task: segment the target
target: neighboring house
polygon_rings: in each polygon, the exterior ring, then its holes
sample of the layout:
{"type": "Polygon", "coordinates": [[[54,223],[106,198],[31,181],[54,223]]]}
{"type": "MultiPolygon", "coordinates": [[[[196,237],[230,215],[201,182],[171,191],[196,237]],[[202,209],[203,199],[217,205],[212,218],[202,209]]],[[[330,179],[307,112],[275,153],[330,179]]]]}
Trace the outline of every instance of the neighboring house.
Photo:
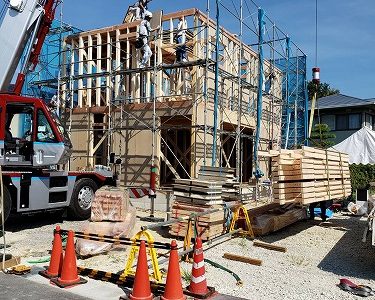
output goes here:
{"type": "Polygon", "coordinates": [[[336,94],[330,96],[324,97],[317,100],[314,115],[314,124],[318,124],[318,114],[320,117],[320,124],[327,124],[331,130],[336,135],[335,144],[339,143],[360,129],[365,126],[375,131],[375,99],[361,99],[340,94],[336,94]]]}

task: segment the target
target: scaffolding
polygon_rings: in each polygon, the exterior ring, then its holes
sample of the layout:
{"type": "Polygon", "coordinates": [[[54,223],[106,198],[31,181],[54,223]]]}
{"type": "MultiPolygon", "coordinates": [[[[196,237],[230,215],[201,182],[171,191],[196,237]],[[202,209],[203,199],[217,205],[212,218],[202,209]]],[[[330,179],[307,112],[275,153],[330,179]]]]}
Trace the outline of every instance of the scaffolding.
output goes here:
{"type": "Polygon", "coordinates": [[[57,98],[59,91],[59,73],[61,69],[61,62],[62,42],[64,38],[73,34],[76,34],[83,31],[75,27],[65,23],[60,20],[54,20],[43,45],[41,53],[39,57],[39,61],[34,71],[26,73],[25,83],[22,92],[23,95],[27,95],[44,99],[45,101],[49,102],[53,99],[59,100],[57,98]]]}
{"type": "Polygon", "coordinates": [[[71,134],[74,150],[71,162],[71,169],[89,168],[97,164],[109,164],[110,153],[115,153],[123,159],[121,174],[122,183],[126,185],[145,185],[149,184],[150,166],[157,166],[158,185],[169,185],[174,178],[194,178],[202,166],[212,165],[235,168],[238,182],[248,182],[253,176],[253,171],[259,168],[267,175],[270,171],[269,158],[261,154],[271,149],[294,146],[303,142],[306,114],[306,56],[271,20],[255,3],[249,0],[217,1],[218,8],[216,22],[210,18],[212,4],[208,0],[205,14],[196,8],[167,14],[160,12],[153,13],[153,28],[160,24],[160,29],[149,42],[154,53],[147,68],[138,68],[140,53],[135,47],[139,22],[131,22],[63,37],[58,93],[67,126],[71,134]],[[187,38],[188,62],[176,62],[176,22],[181,16],[188,22],[187,38]],[[224,20],[232,20],[227,25],[224,20]]]}

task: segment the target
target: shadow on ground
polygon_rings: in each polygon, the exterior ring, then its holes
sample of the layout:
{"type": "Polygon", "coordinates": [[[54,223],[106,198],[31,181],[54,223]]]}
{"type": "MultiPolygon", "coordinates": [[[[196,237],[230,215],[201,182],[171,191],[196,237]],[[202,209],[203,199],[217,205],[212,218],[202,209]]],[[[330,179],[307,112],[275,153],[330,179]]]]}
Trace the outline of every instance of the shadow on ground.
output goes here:
{"type": "Polygon", "coordinates": [[[49,225],[57,223],[63,223],[63,221],[67,219],[63,217],[63,211],[56,211],[54,212],[48,212],[38,213],[30,215],[18,215],[10,216],[5,225],[6,230],[12,232],[17,232],[28,229],[33,229],[38,228],[42,226],[49,225]]]}
{"type": "MultiPolygon", "coordinates": [[[[365,243],[362,242],[363,233],[366,226],[366,219],[352,216],[345,218],[334,218],[328,221],[328,225],[323,227],[328,227],[332,230],[338,230],[344,233],[342,237],[327,254],[319,264],[318,266],[321,270],[335,274],[341,277],[354,277],[372,280],[375,280],[375,247],[371,246],[370,235],[368,237],[368,241],[365,243]]],[[[319,226],[320,220],[312,221],[308,220],[296,223],[280,231],[267,236],[259,237],[258,239],[265,242],[272,243],[280,241],[289,236],[295,235],[306,230],[312,226],[319,226]]]]}
{"type": "Polygon", "coordinates": [[[344,219],[337,219],[333,220],[335,225],[348,229],[343,236],[323,259],[318,266],[322,270],[336,274],[342,277],[355,277],[372,280],[375,280],[375,247],[371,246],[370,237],[366,243],[362,243],[362,237],[366,224],[366,220],[355,217],[344,219]]]}

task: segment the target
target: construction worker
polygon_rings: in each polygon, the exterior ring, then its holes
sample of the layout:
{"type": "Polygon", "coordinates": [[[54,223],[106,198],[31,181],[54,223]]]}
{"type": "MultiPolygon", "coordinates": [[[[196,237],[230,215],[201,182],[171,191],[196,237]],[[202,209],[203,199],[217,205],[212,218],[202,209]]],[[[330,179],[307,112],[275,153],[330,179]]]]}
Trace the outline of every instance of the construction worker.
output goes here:
{"type": "Polygon", "coordinates": [[[143,56],[140,64],[139,67],[142,68],[146,67],[151,56],[152,56],[152,52],[148,43],[149,39],[150,33],[159,29],[159,25],[157,28],[151,29],[150,20],[151,22],[152,17],[152,13],[148,11],[145,11],[144,18],[145,19],[141,21],[141,23],[139,27],[139,40],[141,40],[143,45],[140,48],[143,53],[143,56]]]}
{"type": "Polygon", "coordinates": [[[129,11],[133,12],[135,21],[136,20],[140,20],[144,19],[144,15],[145,13],[148,9],[148,3],[152,1],[150,0],[139,0],[141,1],[137,1],[134,5],[130,6],[129,11]]]}
{"type": "Polygon", "coordinates": [[[137,1],[135,4],[129,7],[129,11],[132,12],[135,20],[140,20],[142,19],[141,10],[141,2],[143,1],[137,1]]]}
{"type": "Polygon", "coordinates": [[[179,22],[177,28],[176,41],[177,45],[176,52],[176,61],[179,62],[186,62],[188,61],[186,51],[186,38],[187,22],[183,16],[179,16],[179,22]]]}

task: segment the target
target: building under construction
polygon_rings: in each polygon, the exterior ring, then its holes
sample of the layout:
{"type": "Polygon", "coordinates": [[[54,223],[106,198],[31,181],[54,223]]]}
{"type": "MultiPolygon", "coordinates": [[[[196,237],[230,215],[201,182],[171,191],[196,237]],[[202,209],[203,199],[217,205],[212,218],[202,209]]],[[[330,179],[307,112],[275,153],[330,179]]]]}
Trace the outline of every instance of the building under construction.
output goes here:
{"type": "MultiPolygon", "coordinates": [[[[149,40],[153,54],[148,67],[138,68],[142,53],[135,46],[140,22],[125,18],[123,24],[71,35],[63,39],[61,70],[59,80],[59,100],[65,112],[66,125],[70,132],[74,151],[70,164],[71,169],[82,169],[99,164],[108,164],[111,152],[122,159],[120,178],[124,185],[133,186],[148,185],[150,178],[150,166],[156,166],[159,186],[171,184],[174,178],[194,178],[202,166],[219,166],[235,168],[238,182],[248,182],[257,168],[269,175],[269,158],[262,156],[266,151],[299,144],[304,141],[306,116],[306,55],[259,9],[254,5],[252,9],[241,1],[237,21],[239,33],[235,34],[221,26],[219,16],[215,21],[209,17],[210,8],[204,13],[195,8],[166,14],[160,11],[153,14],[152,27],[161,26],[149,40]],[[176,24],[181,16],[187,21],[187,62],[177,62],[176,57],[176,24]],[[244,18],[245,13],[251,17],[244,18]]],[[[231,8],[224,5],[224,1],[220,4],[222,11],[231,12],[231,8]]]]}

